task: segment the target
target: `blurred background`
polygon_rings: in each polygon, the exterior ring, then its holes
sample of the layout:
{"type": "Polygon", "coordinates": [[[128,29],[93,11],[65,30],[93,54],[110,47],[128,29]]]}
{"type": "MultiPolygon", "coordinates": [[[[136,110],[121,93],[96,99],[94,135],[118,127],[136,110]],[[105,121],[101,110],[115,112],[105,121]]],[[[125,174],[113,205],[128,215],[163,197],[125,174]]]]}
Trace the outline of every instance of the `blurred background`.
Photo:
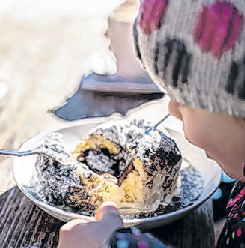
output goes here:
{"type": "Polygon", "coordinates": [[[16,15],[24,17],[31,17],[35,18],[39,17],[43,18],[43,15],[50,16],[56,16],[65,15],[69,16],[69,15],[74,17],[74,15],[80,16],[105,15],[109,13],[115,9],[119,5],[125,1],[123,0],[108,0],[104,1],[94,0],[58,0],[54,0],[50,1],[46,0],[10,0],[6,1],[2,0],[0,2],[1,8],[0,12],[5,14],[16,15]]]}
{"type": "MultiPolygon", "coordinates": [[[[49,113],[54,109],[62,105],[78,89],[82,75],[92,69],[91,58],[97,56],[106,57],[108,53],[108,41],[104,34],[107,28],[107,15],[123,2],[122,0],[71,0],[67,1],[47,0],[0,0],[0,7],[0,131],[0,148],[17,149],[26,141],[37,134],[49,128],[56,127],[65,122],[49,113]]],[[[15,185],[12,175],[12,159],[0,156],[0,194],[15,185]]],[[[103,59],[99,66],[103,70],[104,65],[103,59]]]]}

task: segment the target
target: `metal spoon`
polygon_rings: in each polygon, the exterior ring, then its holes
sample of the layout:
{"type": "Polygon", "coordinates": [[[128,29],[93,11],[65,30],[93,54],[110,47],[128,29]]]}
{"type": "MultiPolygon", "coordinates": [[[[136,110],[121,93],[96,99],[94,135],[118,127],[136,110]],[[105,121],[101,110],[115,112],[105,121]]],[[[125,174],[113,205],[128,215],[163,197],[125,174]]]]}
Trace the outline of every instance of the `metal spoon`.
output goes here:
{"type": "Polygon", "coordinates": [[[159,125],[164,121],[171,115],[169,113],[166,115],[159,121],[154,125],[148,129],[146,131],[145,129],[145,134],[149,134],[151,131],[155,130],[158,125],[159,125]]]}

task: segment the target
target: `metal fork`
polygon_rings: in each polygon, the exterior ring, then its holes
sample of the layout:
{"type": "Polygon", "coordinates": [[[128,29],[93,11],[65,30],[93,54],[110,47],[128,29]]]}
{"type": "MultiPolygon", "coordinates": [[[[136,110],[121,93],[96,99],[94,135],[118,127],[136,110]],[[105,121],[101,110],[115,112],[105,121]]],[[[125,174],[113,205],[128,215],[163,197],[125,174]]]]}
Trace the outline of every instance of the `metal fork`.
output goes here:
{"type": "Polygon", "coordinates": [[[146,131],[145,129],[145,134],[149,134],[151,131],[155,130],[158,125],[159,125],[164,121],[171,115],[169,113],[167,114],[159,121],[154,125],[148,129],[146,131]]]}
{"type": "Polygon", "coordinates": [[[35,150],[19,151],[14,150],[10,150],[0,149],[0,155],[12,156],[16,156],[20,157],[24,156],[37,154],[41,154],[41,153],[35,150]]]}
{"type": "Polygon", "coordinates": [[[72,162],[71,156],[65,151],[64,151],[62,146],[53,145],[47,146],[42,145],[32,149],[24,151],[14,150],[10,150],[0,149],[0,157],[1,155],[6,156],[15,156],[20,157],[32,155],[43,155],[52,159],[68,167],[71,167],[74,162],[73,160],[72,162]]]}

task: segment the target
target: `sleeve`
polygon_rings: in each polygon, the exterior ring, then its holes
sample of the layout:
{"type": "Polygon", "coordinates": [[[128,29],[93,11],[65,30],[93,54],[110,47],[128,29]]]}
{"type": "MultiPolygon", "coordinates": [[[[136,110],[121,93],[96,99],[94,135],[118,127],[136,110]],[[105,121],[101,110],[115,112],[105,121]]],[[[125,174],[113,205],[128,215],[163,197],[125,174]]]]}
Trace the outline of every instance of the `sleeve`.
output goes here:
{"type": "Polygon", "coordinates": [[[240,248],[245,247],[245,183],[241,182],[236,182],[233,189],[232,190],[230,199],[227,205],[227,217],[226,222],[218,240],[216,247],[217,248],[231,248],[235,247],[240,248]]]}
{"type": "Polygon", "coordinates": [[[110,239],[105,242],[100,248],[173,248],[175,247],[168,245],[170,244],[164,244],[156,238],[150,234],[148,233],[142,233],[139,229],[135,227],[130,227],[132,228],[123,228],[116,230],[110,238],[110,239]]]}

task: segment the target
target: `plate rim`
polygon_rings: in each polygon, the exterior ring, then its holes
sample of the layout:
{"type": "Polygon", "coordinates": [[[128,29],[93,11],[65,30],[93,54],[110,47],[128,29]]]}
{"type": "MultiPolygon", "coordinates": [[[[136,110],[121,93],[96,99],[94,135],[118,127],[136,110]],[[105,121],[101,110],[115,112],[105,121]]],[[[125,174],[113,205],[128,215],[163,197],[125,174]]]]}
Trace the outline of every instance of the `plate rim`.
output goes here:
{"type": "MultiPolygon", "coordinates": [[[[135,218],[129,219],[123,219],[124,226],[141,225],[143,226],[148,225],[153,222],[161,221],[164,224],[166,224],[182,217],[178,216],[182,216],[188,213],[188,212],[196,209],[211,197],[218,187],[221,179],[221,169],[217,164],[219,171],[219,180],[217,180],[217,185],[210,191],[208,195],[188,206],[178,210],[165,214],[149,218],[145,218],[139,219],[135,218]]],[[[54,206],[48,205],[47,203],[38,201],[27,192],[21,185],[16,178],[16,167],[20,158],[14,158],[12,167],[14,179],[18,187],[25,196],[42,209],[46,212],[48,211],[44,210],[47,208],[51,211],[58,214],[55,216],[48,212],[49,215],[51,215],[54,217],[66,222],[72,219],[79,218],[90,220],[94,220],[94,218],[90,216],[87,216],[65,211],[54,206]],[[60,216],[64,215],[67,219],[57,217],[57,215],[60,216]]],[[[47,130],[39,133],[32,137],[22,144],[19,150],[25,150],[29,143],[34,142],[44,136],[52,132],[57,132],[62,129],[65,129],[93,123],[94,124],[109,121],[121,120],[131,118],[129,117],[109,116],[107,117],[103,117],[87,118],[82,120],[78,120],[71,123],[67,123],[59,125],[58,127],[54,127],[47,130]]],[[[172,131],[179,132],[174,130],[172,131]]]]}

